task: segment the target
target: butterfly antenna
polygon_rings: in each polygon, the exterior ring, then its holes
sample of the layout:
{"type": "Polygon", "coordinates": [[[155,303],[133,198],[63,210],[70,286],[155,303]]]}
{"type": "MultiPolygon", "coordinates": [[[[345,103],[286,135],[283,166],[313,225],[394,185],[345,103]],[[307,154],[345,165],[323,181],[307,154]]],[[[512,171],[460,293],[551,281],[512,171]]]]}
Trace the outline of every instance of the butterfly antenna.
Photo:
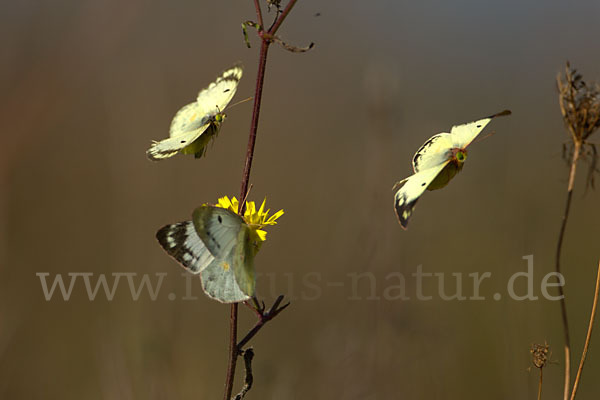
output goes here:
{"type": "Polygon", "coordinates": [[[230,109],[238,105],[251,100],[254,98],[252,97],[253,96],[249,97],[243,100],[239,101],[228,107],[230,109]]]}
{"type": "Polygon", "coordinates": [[[495,134],[497,132],[492,131],[484,136],[476,139],[473,143],[474,144],[486,139],[491,136],[495,134]]]}

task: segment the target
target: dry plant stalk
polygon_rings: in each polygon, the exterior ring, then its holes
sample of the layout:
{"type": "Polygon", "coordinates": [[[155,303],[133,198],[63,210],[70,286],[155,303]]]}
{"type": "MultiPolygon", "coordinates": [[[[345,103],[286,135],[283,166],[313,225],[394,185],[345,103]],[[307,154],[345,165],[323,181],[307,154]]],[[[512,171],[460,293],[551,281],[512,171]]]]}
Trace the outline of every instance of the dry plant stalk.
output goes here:
{"type": "Polygon", "coordinates": [[[574,400],[579,384],[585,361],[589,347],[590,343],[594,320],[597,309],[598,300],[600,292],[600,260],[599,262],[595,290],[590,319],[588,326],[588,329],[584,346],[579,366],[573,387],[570,400],[574,400]]]}
{"type": "Polygon", "coordinates": [[[541,400],[542,389],[543,375],[543,369],[549,361],[550,354],[549,346],[546,342],[544,345],[538,344],[533,344],[530,351],[532,355],[532,362],[534,366],[539,369],[540,373],[538,388],[538,394],[537,399],[541,400]]]}
{"type": "MultiPolygon", "coordinates": [[[[572,166],[576,164],[580,157],[587,158],[590,163],[588,174],[587,185],[594,187],[594,174],[597,164],[597,150],[595,145],[587,140],[600,126],[600,86],[596,83],[588,86],[581,76],[567,61],[564,78],[559,74],[557,78],[557,85],[559,93],[559,104],[565,125],[571,135],[570,150],[565,147],[563,155],[568,163],[572,166]]],[[[572,191],[575,177],[575,167],[572,167],[569,177],[568,191],[572,191]]]]}
{"type": "MultiPolygon", "coordinates": [[[[567,222],[569,214],[578,160],[582,157],[588,159],[590,165],[588,170],[587,187],[593,187],[597,161],[597,151],[595,145],[587,140],[600,125],[600,88],[599,84],[588,85],[584,82],[581,75],[567,62],[564,77],[560,73],[557,77],[557,85],[559,93],[559,103],[564,123],[571,136],[571,141],[568,146],[563,147],[563,154],[570,165],[569,179],[567,189],[567,198],[557,245],[555,265],[557,274],[561,274],[560,263],[561,251],[567,222]]],[[[569,400],[570,376],[570,341],[566,306],[563,287],[559,285],[559,293],[561,297],[561,309],[565,341],[565,367],[564,400],[569,400]]]]}

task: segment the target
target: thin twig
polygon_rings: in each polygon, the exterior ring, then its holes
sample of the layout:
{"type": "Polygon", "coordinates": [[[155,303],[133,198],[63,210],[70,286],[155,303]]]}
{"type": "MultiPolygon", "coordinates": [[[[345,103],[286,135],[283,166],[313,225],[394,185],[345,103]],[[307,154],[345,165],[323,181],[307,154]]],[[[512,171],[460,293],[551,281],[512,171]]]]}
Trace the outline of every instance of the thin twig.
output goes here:
{"type": "Polygon", "coordinates": [[[289,2],[279,16],[276,21],[274,25],[269,29],[269,33],[273,35],[274,35],[281,25],[291,10],[294,6],[297,0],[290,0],[289,2]]]}
{"type": "Polygon", "coordinates": [[[312,41],[308,46],[303,47],[295,46],[294,46],[287,43],[277,36],[273,35],[271,36],[273,41],[281,46],[286,50],[295,53],[299,53],[306,52],[313,48],[314,44],[312,41]]]}
{"type": "Polygon", "coordinates": [[[254,0],[254,3],[257,16],[258,24],[261,26],[263,26],[263,22],[262,11],[259,2],[259,0],[254,0]]]}
{"type": "Polygon", "coordinates": [[[252,362],[254,355],[253,349],[249,348],[244,352],[245,370],[245,383],[240,392],[235,396],[233,400],[242,400],[251,388],[253,383],[252,362]]]}
{"type": "MultiPolygon", "coordinates": [[[[581,148],[576,141],[574,149],[569,176],[566,204],[558,239],[556,254],[556,261],[555,268],[557,273],[561,275],[560,261],[565,232],[570,210],[571,203],[576,172],[576,165],[579,158],[581,148]]],[[[570,376],[570,339],[567,312],[566,304],[563,286],[559,284],[558,286],[560,298],[561,310],[565,342],[564,346],[565,356],[565,367],[564,390],[563,396],[564,400],[569,400],[570,376]]],[[[560,277],[557,276],[558,283],[560,283],[560,277]]]]}
{"type": "Polygon", "coordinates": [[[278,315],[282,311],[289,306],[289,302],[284,305],[280,307],[279,306],[285,297],[281,294],[275,301],[272,306],[267,312],[263,313],[255,325],[237,345],[238,353],[242,352],[244,347],[258,332],[266,323],[278,315]]]}
{"type": "Polygon", "coordinates": [[[574,400],[577,391],[581,376],[584,364],[587,354],[589,347],[595,316],[597,309],[598,300],[600,291],[600,263],[599,261],[595,291],[591,314],[588,329],[584,346],[580,362],[571,395],[571,400],[574,400]]]}

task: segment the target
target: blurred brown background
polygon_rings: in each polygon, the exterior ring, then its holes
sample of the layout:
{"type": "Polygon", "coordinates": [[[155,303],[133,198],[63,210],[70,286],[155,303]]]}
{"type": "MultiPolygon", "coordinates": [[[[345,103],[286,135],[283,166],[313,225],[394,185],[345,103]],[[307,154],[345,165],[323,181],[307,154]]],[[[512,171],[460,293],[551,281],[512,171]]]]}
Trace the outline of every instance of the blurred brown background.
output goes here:
{"type": "MultiPolygon", "coordinates": [[[[534,254],[536,296],[543,275],[553,270],[553,257],[565,196],[567,168],[561,157],[561,144],[567,139],[558,108],[554,78],[567,59],[590,81],[600,81],[599,2],[523,1],[332,1],[300,0],[279,33],[294,45],[317,44],[308,54],[291,54],[274,45],[270,53],[252,179],[251,200],[267,197],[270,208],[286,210],[256,260],[257,270],[271,278],[258,280],[258,288],[270,302],[280,292],[292,298],[292,305],[255,338],[255,384],[248,399],[532,399],[537,389],[537,371],[528,372],[530,344],[548,341],[558,362],[545,369],[544,399],[558,399],[562,392],[562,333],[558,303],[541,298],[536,301],[492,300],[494,292],[506,293],[506,282],[513,273],[526,270],[525,255],[534,254]],[[507,108],[514,114],[490,123],[494,136],[471,147],[466,168],[445,190],[427,193],[419,203],[408,231],[401,231],[392,209],[392,184],[409,174],[412,154],[430,135],[507,108]],[[471,295],[469,272],[493,273],[480,290],[486,301],[442,301],[433,279],[424,288],[432,301],[417,301],[411,275],[420,264],[425,272],[445,272],[447,285],[455,285],[451,273],[463,273],[465,295],[471,295]],[[388,274],[401,271],[407,278],[408,301],[372,300],[365,280],[354,294],[348,274],[364,272],[375,278],[377,296],[389,285],[388,274]],[[344,282],[344,287],[327,286],[327,282],[344,282]]],[[[195,206],[223,195],[238,195],[251,113],[251,102],[230,110],[220,135],[204,160],[180,156],[155,164],[144,157],[151,140],[167,137],[171,116],[228,66],[241,59],[246,68],[235,101],[253,95],[259,43],[252,34],[253,49],[244,46],[239,23],[255,17],[252,1],[100,1],[2,2],[0,14],[0,120],[3,148],[0,164],[0,397],[7,399],[220,399],[225,376],[229,308],[207,299],[194,280],[195,301],[185,300],[185,283],[179,267],[160,248],[153,235],[164,224],[188,219],[195,206]],[[38,272],[59,273],[80,272],[111,273],[167,274],[155,302],[145,295],[133,302],[124,277],[113,300],[89,300],[81,280],[75,284],[70,300],[44,298],[38,272]]],[[[599,192],[584,193],[585,166],[581,164],[563,255],[575,365],[579,356],[587,324],[598,257],[599,192]]],[[[579,393],[582,400],[600,395],[600,337],[595,336],[579,393]]],[[[250,310],[241,307],[240,335],[254,323],[250,310]]]]}

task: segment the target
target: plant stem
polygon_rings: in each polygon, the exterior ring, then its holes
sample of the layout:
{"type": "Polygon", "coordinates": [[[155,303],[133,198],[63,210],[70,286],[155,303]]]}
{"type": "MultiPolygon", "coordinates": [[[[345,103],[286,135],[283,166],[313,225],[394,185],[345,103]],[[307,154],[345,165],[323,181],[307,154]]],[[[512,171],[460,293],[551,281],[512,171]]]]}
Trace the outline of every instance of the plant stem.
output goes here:
{"type": "MultiPolygon", "coordinates": [[[[561,275],[560,261],[562,246],[570,209],[576,172],[576,167],[578,159],[580,155],[581,145],[579,142],[575,142],[571,164],[568,183],[566,204],[558,239],[556,254],[556,261],[555,268],[557,273],[561,275]]],[[[559,291],[563,326],[565,341],[564,347],[565,349],[565,367],[564,390],[563,399],[569,400],[570,378],[570,339],[568,323],[566,303],[563,286],[558,284],[559,291]]],[[[557,280],[560,284],[560,277],[557,276],[557,280]]]]}
{"type": "MultiPolygon", "coordinates": [[[[266,40],[261,40],[261,46],[259,60],[258,77],[257,77],[253,109],[249,139],[247,148],[246,159],[241,183],[240,200],[245,199],[248,189],[257,131],[266,63],[267,50],[269,44],[266,40]]],[[[233,382],[235,377],[235,373],[237,358],[239,354],[237,342],[237,326],[238,304],[231,304],[229,355],[225,389],[224,400],[230,400],[233,389],[233,382]]],[[[246,204],[242,202],[239,208],[239,214],[243,216],[246,204]]],[[[257,12],[260,17],[260,6],[256,1],[257,12]]]]}
{"type": "Polygon", "coordinates": [[[230,335],[229,350],[228,357],[229,355],[228,363],[226,381],[225,387],[224,400],[230,400],[233,389],[233,382],[235,375],[235,371],[237,360],[238,355],[237,338],[237,327],[238,305],[237,303],[231,305],[230,324],[230,335]]]}
{"type": "Polygon", "coordinates": [[[573,157],[570,171],[568,187],[568,191],[571,192],[573,191],[574,182],[575,180],[576,168],[577,162],[580,156],[582,143],[578,141],[576,141],[574,146],[573,157]]]}
{"type": "Polygon", "coordinates": [[[540,374],[538,389],[538,393],[537,400],[541,400],[542,391],[543,373],[543,368],[539,368],[540,374]]]}
{"type": "Polygon", "coordinates": [[[600,289],[600,262],[599,262],[594,296],[589,324],[585,342],[579,366],[573,387],[571,395],[571,400],[574,400],[577,391],[581,376],[584,364],[587,354],[589,348],[595,315],[596,314],[599,295],[600,289]]]}
{"type": "MultiPolygon", "coordinates": [[[[266,65],[269,42],[265,40],[261,40],[261,44],[259,60],[258,74],[256,84],[251,125],[247,149],[245,165],[241,182],[240,199],[245,198],[248,189],[255,145],[259,118],[262,94],[266,65]]],[[[245,207],[245,203],[240,205],[240,214],[243,215],[245,207]]]]}
{"type": "MultiPolygon", "coordinates": [[[[250,175],[254,152],[263,90],[268,49],[271,42],[264,34],[262,30],[259,30],[259,36],[261,39],[261,44],[259,56],[259,63],[256,84],[252,117],[244,169],[241,184],[239,214],[243,216],[246,204],[242,202],[245,197],[248,190],[250,179],[250,175]]],[[[228,364],[224,396],[224,400],[230,400],[233,389],[237,359],[239,355],[239,347],[237,341],[237,332],[238,304],[232,304],[230,318],[230,332],[228,364]]],[[[267,34],[274,34],[281,25],[293,7],[297,0],[290,0],[283,12],[281,13],[267,34]]],[[[257,18],[261,29],[263,28],[263,21],[261,8],[258,0],[254,0],[257,18]]],[[[254,331],[250,337],[246,337],[248,341],[269,319],[265,319],[261,318],[257,324],[261,324],[254,331]]],[[[278,314],[274,313],[271,318],[278,314]]]]}

